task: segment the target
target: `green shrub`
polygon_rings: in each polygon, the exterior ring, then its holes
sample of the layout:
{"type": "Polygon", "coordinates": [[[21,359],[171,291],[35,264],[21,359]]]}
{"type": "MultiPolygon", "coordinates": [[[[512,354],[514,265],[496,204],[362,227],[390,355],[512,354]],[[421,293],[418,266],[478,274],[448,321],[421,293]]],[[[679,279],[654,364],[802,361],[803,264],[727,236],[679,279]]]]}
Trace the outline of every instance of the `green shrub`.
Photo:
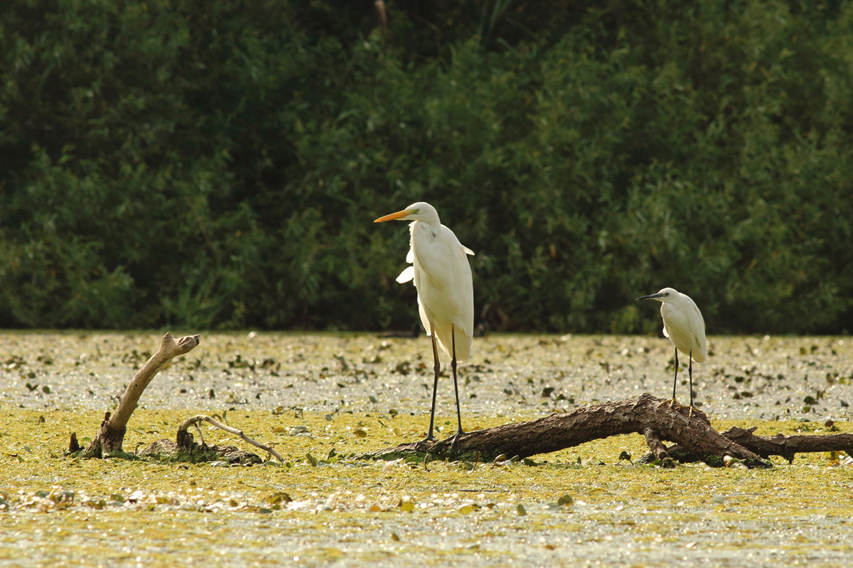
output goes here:
{"type": "Polygon", "coordinates": [[[853,310],[852,200],[853,152],[853,7],[832,1],[815,7],[780,1],[614,2],[387,2],[389,29],[382,33],[370,2],[183,1],[38,2],[13,0],[0,6],[0,325],[7,327],[141,327],[351,329],[409,328],[416,319],[414,289],[393,281],[403,267],[409,236],[403,225],[373,226],[372,219],[422,199],[435,204],[442,219],[474,251],[476,319],[499,331],[657,332],[660,318],[632,299],[669,285],[691,295],[702,308],[710,332],[836,333],[848,330],[853,310]]]}

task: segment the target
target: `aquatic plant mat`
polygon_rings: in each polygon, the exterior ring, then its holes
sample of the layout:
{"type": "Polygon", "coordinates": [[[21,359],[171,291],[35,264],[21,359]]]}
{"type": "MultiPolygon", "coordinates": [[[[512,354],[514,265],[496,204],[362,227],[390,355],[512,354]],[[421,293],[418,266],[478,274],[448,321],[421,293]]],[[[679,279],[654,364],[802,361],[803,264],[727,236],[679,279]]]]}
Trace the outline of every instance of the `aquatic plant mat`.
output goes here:
{"type": "MultiPolygon", "coordinates": [[[[203,565],[410,566],[414,564],[463,566],[590,565],[671,566],[674,562],[706,560],[708,566],[848,565],[853,541],[849,503],[853,485],[853,461],[843,452],[800,453],[792,461],[770,456],[774,468],[710,467],[701,462],[667,468],[639,461],[649,448],[644,435],[621,435],[530,458],[477,459],[476,455],[436,460],[430,453],[389,460],[365,459],[366,455],[422,438],[427,423],[429,368],[420,372],[418,354],[426,342],[360,336],[204,335],[200,347],[161,370],[127,425],[123,448],[129,455],[159,439],[170,439],[188,418],[204,413],[278,451],[283,465],[239,438],[204,421],[198,423],[206,444],[262,454],[264,463],[230,464],[225,458],[204,463],[170,462],[145,457],[97,459],[65,456],[69,433],[76,430],[85,446],[108,408],[116,405],[128,382],[127,364],[143,367],[159,335],[10,334],[2,337],[0,408],[0,563],[7,565],[203,565]]],[[[608,338],[492,337],[479,340],[479,358],[466,368],[463,407],[463,422],[469,432],[571,413],[600,403],[600,393],[610,391],[615,401],[630,400],[643,374],[667,391],[666,358],[651,338],[608,338]]],[[[830,338],[804,339],[719,338],[697,390],[712,427],[719,433],[736,426],[763,437],[849,434],[853,429],[840,402],[850,400],[851,360],[845,346],[830,338]],[[746,407],[727,386],[756,393],[752,400],[775,396],[771,403],[746,407]],[[760,412],[794,410],[776,419],[760,418],[760,412]],[[753,414],[737,419],[714,416],[746,411],[753,414]]],[[[439,392],[441,436],[452,434],[455,422],[448,390],[439,392]]]]}
{"type": "MultiPolygon", "coordinates": [[[[165,566],[175,562],[212,565],[287,563],[298,557],[300,565],[322,565],[336,559],[343,565],[367,565],[371,563],[500,566],[568,561],[661,566],[682,558],[711,558],[713,565],[769,565],[798,560],[816,566],[846,566],[853,544],[849,499],[853,486],[853,469],[845,455],[811,454],[796,458],[793,465],[775,457],[772,470],[681,465],[672,469],[629,463],[622,452],[636,458],[647,450],[640,435],[614,437],[534,459],[498,462],[399,460],[388,462],[358,458],[367,451],[420,434],[423,416],[344,413],[327,420],[325,413],[228,412],[228,420],[276,445],[286,465],[229,465],[224,461],[194,464],[142,460],[65,458],[62,454],[69,427],[82,432],[98,415],[55,410],[44,412],[4,408],[0,420],[2,451],[0,461],[0,559],[58,565],[103,562],[165,566]]],[[[139,410],[125,442],[130,449],[172,432],[184,412],[139,410]]],[[[758,429],[767,434],[822,430],[816,423],[763,422],[758,429]]],[[[229,434],[203,425],[208,443],[237,445],[229,434]]],[[[500,424],[501,419],[476,419],[480,427],[500,424]]]]}

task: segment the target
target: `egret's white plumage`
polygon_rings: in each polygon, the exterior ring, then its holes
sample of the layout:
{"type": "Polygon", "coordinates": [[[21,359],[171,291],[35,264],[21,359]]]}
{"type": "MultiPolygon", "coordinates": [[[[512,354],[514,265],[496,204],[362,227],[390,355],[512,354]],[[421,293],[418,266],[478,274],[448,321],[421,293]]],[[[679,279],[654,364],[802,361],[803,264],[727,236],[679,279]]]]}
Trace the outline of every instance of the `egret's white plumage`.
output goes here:
{"type": "MultiPolygon", "coordinates": [[[[472,352],[473,330],[473,288],[472,275],[467,256],[475,253],[462,245],[452,230],[442,224],[434,207],[424,202],[418,202],[401,211],[379,218],[375,222],[395,220],[412,221],[410,228],[410,249],[405,260],[410,264],[395,280],[401,284],[413,280],[417,289],[420,319],[427,333],[451,359],[453,369],[459,425],[458,433],[462,433],[456,374],[456,362],[469,359],[472,352]]],[[[434,348],[435,360],[435,381],[428,439],[432,439],[436,391],[439,368],[437,353],[434,348]]]]}
{"type": "MultiPolygon", "coordinates": [[[[637,300],[653,299],[661,302],[661,314],[664,326],[663,331],[664,335],[669,338],[676,351],[675,356],[676,365],[674,383],[677,379],[678,365],[678,358],[677,354],[679,350],[690,357],[689,373],[690,377],[690,405],[693,406],[692,375],[692,361],[703,362],[707,356],[707,350],[704,319],[698,307],[690,297],[671,288],[662,288],[658,293],[637,298],[637,300]]],[[[673,400],[675,400],[675,383],[673,389],[673,400]]]]}

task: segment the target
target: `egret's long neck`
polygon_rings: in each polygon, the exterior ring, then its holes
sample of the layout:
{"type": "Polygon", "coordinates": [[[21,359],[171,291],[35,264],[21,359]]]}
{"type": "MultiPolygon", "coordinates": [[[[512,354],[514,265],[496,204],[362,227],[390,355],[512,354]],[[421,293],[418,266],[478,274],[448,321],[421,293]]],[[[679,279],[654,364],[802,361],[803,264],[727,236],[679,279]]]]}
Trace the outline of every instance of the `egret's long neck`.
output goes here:
{"type": "Polygon", "coordinates": [[[411,245],[413,249],[416,247],[416,243],[422,242],[423,243],[429,243],[435,238],[438,232],[437,228],[428,222],[419,220],[412,223],[411,230],[412,239],[411,241],[411,245]]]}

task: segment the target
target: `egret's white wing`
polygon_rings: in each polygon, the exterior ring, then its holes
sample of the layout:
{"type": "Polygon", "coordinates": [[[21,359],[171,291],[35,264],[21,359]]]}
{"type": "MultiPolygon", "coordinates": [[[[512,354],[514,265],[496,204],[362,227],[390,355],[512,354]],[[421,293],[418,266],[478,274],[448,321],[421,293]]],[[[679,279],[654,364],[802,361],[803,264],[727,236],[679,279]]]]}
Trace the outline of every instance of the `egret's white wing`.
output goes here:
{"type": "Polygon", "coordinates": [[[411,264],[413,264],[414,260],[414,254],[412,249],[410,248],[407,254],[406,259],[406,263],[411,264]]]}
{"type": "Polygon", "coordinates": [[[695,336],[695,348],[693,352],[693,359],[698,362],[703,362],[707,356],[706,328],[704,319],[698,307],[691,299],[691,309],[692,307],[694,321],[698,323],[694,332],[695,336]]]}
{"type": "Polygon", "coordinates": [[[404,269],[396,279],[396,283],[397,282],[401,284],[406,283],[414,279],[415,271],[413,266],[409,266],[405,269],[404,269]]]}
{"type": "Polygon", "coordinates": [[[443,225],[438,230],[418,225],[412,230],[412,248],[414,252],[415,281],[422,310],[422,319],[430,322],[440,347],[446,354],[451,355],[454,342],[457,361],[470,359],[473,334],[473,290],[471,269],[467,257],[471,250],[461,245],[453,232],[443,225]]]}
{"type": "Polygon", "coordinates": [[[664,322],[664,333],[671,341],[675,348],[686,354],[692,353],[693,359],[698,362],[704,361],[707,354],[706,347],[704,322],[701,313],[691,299],[683,294],[679,300],[666,302],[662,305],[661,312],[664,322]]]}
{"type": "Polygon", "coordinates": [[[468,248],[463,245],[461,245],[464,251],[467,255],[474,256],[475,254],[472,250],[468,248]]]}

